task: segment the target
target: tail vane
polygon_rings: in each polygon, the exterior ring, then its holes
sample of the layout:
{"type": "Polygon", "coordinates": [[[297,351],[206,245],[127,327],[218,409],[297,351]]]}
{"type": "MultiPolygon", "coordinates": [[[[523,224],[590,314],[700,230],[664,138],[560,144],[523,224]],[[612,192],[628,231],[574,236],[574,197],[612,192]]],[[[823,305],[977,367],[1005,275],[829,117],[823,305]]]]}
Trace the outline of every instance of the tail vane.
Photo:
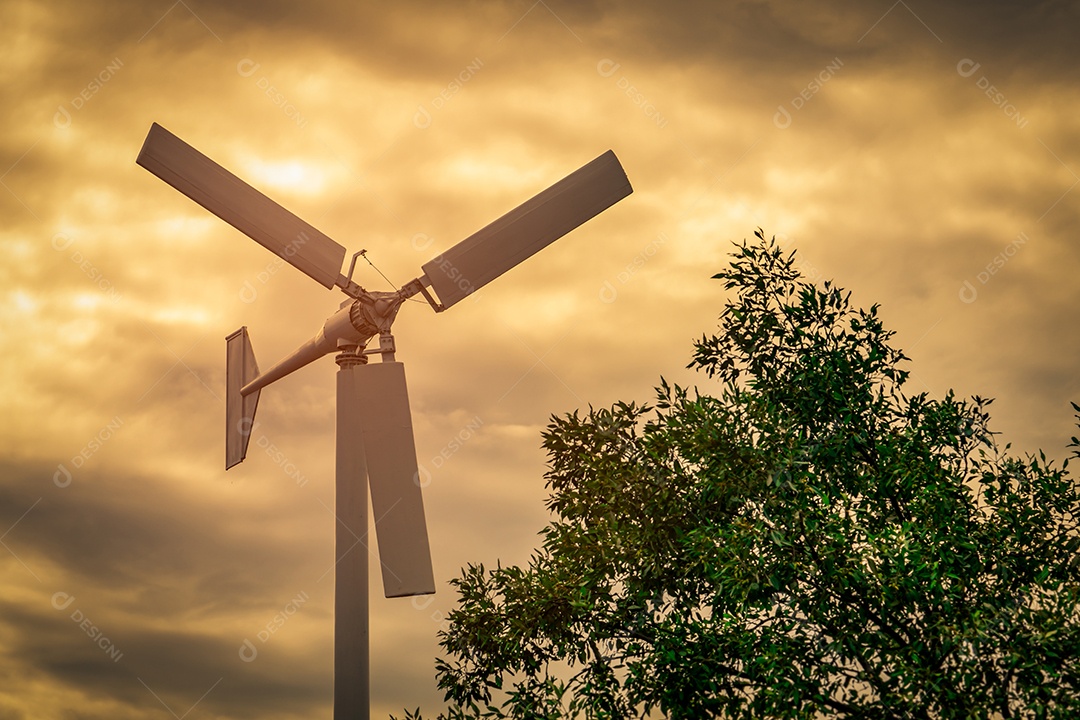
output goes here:
{"type": "Polygon", "coordinates": [[[245,457],[250,437],[254,424],[254,419],[260,392],[257,390],[246,395],[241,395],[241,389],[260,375],[250,342],[246,325],[227,337],[226,443],[226,470],[243,461],[245,457]]]}

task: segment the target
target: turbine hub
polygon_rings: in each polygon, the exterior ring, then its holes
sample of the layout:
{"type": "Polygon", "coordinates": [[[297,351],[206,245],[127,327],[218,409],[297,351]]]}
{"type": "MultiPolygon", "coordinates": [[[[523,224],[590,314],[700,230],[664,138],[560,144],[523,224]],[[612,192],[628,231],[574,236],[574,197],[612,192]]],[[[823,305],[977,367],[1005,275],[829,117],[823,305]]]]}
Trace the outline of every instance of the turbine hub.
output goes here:
{"type": "Polygon", "coordinates": [[[402,304],[406,298],[400,291],[388,292],[373,292],[361,290],[359,296],[352,304],[349,315],[351,323],[364,339],[364,345],[372,336],[389,333],[392,325],[402,304]]]}

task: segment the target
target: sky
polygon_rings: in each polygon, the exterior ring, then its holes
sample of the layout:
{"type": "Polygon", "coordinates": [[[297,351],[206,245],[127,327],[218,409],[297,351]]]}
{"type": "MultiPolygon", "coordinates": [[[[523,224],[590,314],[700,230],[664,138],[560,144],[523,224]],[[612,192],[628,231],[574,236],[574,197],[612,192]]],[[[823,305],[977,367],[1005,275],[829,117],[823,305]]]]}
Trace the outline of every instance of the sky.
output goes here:
{"type": "Polygon", "coordinates": [[[631,196],[443,314],[408,302],[394,323],[398,359],[405,363],[438,593],[425,598],[385,599],[372,561],[371,635],[372,716],[442,707],[433,675],[438,633],[455,601],[448,583],[469,563],[526,563],[546,521],[542,432],[552,415],[651,397],[660,377],[709,392],[713,382],[686,369],[695,339],[713,331],[726,294],[715,279],[733,246],[759,228],[792,251],[808,279],[836,281],[860,307],[875,304],[910,361],[909,393],[994,396],[992,427],[1016,450],[1063,458],[1075,426],[1069,401],[1080,401],[1077,324],[1080,208],[1080,53],[1075,42],[1080,3],[697,1],[295,3],[188,0],[84,2],[0,0],[0,38],[7,66],[0,76],[0,569],[0,719],[305,718],[332,716],[334,364],[328,357],[264,389],[246,462],[224,472],[225,337],[245,324],[264,369],[313,335],[345,296],[319,286],[134,163],[151,123],[159,123],[374,265],[360,261],[353,279],[373,291],[416,278],[423,263],[606,150],[615,150],[635,190],[631,196]]]}

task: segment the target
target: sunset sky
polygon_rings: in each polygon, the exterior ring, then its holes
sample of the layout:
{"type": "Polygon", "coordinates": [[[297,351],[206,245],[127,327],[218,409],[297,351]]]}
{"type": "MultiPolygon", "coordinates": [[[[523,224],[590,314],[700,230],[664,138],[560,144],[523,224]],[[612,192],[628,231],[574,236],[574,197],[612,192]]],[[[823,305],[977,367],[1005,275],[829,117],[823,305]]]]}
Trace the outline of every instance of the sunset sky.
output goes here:
{"type": "MultiPolygon", "coordinates": [[[[263,390],[253,444],[243,465],[224,472],[225,336],[245,324],[264,369],[313,335],[345,296],[319,286],[134,163],[152,121],[164,126],[354,252],[361,249],[394,284],[408,282],[429,259],[609,148],[617,153],[635,193],[444,314],[407,302],[393,329],[407,371],[419,462],[431,478],[424,494],[438,593],[428,598],[386,600],[373,562],[371,610],[373,718],[419,705],[432,715],[442,706],[433,675],[438,631],[455,598],[447,584],[467,563],[525,563],[546,520],[541,434],[549,416],[623,400],[647,401],[661,378],[710,390],[710,380],[686,370],[694,339],[713,330],[726,295],[716,279],[732,246],[759,227],[794,250],[806,275],[846,286],[859,306],[875,303],[911,360],[909,392],[992,396],[993,426],[1016,450],[1063,458],[1074,427],[1069,400],[1079,401],[1080,105],[1080,3],[697,1],[390,3],[173,0],[91,2],[0,0],[2,131],[0,135],[0,469],[0,719],[331,718],[333,613],[334,363],[329,357],[263,390]]],[[[353,278],[372,291],[392,288],[363,261],[353,278]]]]}

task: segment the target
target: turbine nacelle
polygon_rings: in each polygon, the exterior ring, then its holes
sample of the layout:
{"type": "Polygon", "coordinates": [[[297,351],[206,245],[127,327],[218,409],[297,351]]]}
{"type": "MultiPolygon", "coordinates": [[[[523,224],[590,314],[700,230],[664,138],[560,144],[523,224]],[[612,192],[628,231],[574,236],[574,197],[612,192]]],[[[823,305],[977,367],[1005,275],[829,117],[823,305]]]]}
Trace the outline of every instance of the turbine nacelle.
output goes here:
{"type": "MultiPolygon", "coordinates": [[[[247,396],[258,391],[277,380],[328,354],[347,348],[358,348],[361,353],[392,353],[394,349],[362,350],[374,335],[389,336],[391,341],[390,328],[402,303],[408,296],[401,291],[393,292],[370,292],[360,289],[356,300],[343,302],[339,310],[326,320],[321,330],[312,338],[291,354],[264,373],[251,375],[241,372],[243,383],[236,388],[240,396],[247,396]]],[[[233,383],[234,378],[230,373],[228,382],[233,383]]],[[[226,470],[236,463],[227,464],[226,470]]],[[[237,337],[235,333],[226,340],[237,337]]],[[[243,459],[243,454],[237,462],[243,459]]]]}

